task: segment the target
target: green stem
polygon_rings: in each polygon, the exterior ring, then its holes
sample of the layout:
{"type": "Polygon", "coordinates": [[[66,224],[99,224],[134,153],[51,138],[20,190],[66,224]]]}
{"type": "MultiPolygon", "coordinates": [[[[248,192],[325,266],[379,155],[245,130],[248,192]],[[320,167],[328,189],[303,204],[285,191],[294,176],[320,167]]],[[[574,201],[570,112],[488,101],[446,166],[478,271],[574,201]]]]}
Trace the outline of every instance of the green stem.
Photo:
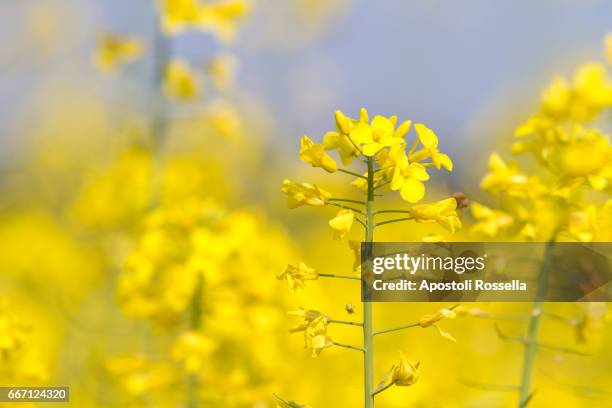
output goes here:
{"type": "MultiPolygon", "coordinates": [[[[191,313],[190,318],[190,329],[196,331],[201,329],[202,311],[203,283],[203,277],[200,273],[198,277],[191,301],[190,309],[191,313]]],[[[188,383],[188,408],[196,408],[200,406],[200,402],[198,396],[199,378],[197,374],[190,374],[187,379],[188,383]]]]}
{"type": "Polygon", "coordinates": [[[363,352],[365,350],[362,348],[351,345],[335,342],[332,343],[336,346],[337,346],[354,350],[363,352]]]}
{"type": "Polygon", "coordinates": [[[357,280],[361,281],[361,278],[356,276],[346,275],[329,274],[323,273],[319,273],[318,276],[321,277],[325,277],[342,279],[346,279],[357,280]]]}
{"type": "Polygon", "coordinates": [[[382,330],[373,332],[373,335],[377,335],[392,332],[401,330],[409,328],[417,327],[421,324],[417,323],[412,323],[410,324],[404,325],[387,329],[382,330]]]}
{"type": "Polygon", "coordinates": [[[161,19],[157,14],[156,21],[155,37],[153,41],[153,56],[154,62],[153,85],[153,91],[151,97],[151,148],[151,176],[150,203],[151,208],[158,204],[161,193],[161,188],[163,151],[164,147],[167,128],[167,121],[166,104],[162,90],[165,72],[171,51],[172,44],[170,39],[161,31],[161,19]]]}
{"type": "Polygon", "coordinates": [[[345,169],[339,168],[338,171],[363,179],[367,179],[368,178],[362,175],[345,169]]]}
{"type": "Polygon", "coordinates": [[[376,226],[380,226],[383,225],[397,222],[413,220],[413,218],[411,217],[404,217],[406,218],[401,218],[389,220],[377,223],[376,222],[376,226]]]}
{"type": "Polygon", "coordinates": [[[328,201],[329,201],[348,202],[363,205],[365,205],[365,202],[363,201],[356,200],[350,199],[338,198],[333,197],[328,199],[328,201]]]}
{"type": "Polygon", "coordinates": [[[524,351],[522,377],[519,393],[519,408],[524,408],[528,403],[531,397],[531,386],[534,362],[538,347],[537,343],[542,312],[543,301],[546,295],[549,274],[551,267],[555,237],[553,237],[547,244],[545,250],[544,257],[538,279],[538,286],[535,300],[529,321],[527,336],[524,346],[524,351]]]}
{"type": "Polygon", "coordinates": [[[375,212],[375,214],[392,213],[406,213],[410,214],[411,212],[408,210],[379,210],[375,212]]]}
{"type": "Polygon", "coordinates": [[[383,386],[378,388],[377,390],[372,393],[372,397],[373,397],[378,394],[382,392],[391,387],[391,386],[395,384],[392,382],[389,383],[383,386]]]}
{"type": "MultiPolygon", "coordinates": [[[[364,355],[364,404],[365,408],[374,408],[374,343],[373,326],[372,305],[370,301],[365,301],[363,307],[363,333],[364,355]]],[[[375,225],[374,222],[374,175],[373,162],[372,158],[368,157],[367,162],[368,171],[367,174],[367,191],[366,214],[366,225],[365,242],[369,243],[373,242],[375,225]]],[[[366,250],[370,253],[366,253],[366,258],[371,256],[371,246],[366,244],[366,250]]],[[[364,286],[363,290],[368,290],[364,286]]]]}
{"type": "Polygon", "coordinates": [[[327,205],[331,205],[337,207],[350,210],[359,214],[364,214],[363,211],[360,210],[352,207],[339,204],[332,202],[327,202],[327,205]]]}

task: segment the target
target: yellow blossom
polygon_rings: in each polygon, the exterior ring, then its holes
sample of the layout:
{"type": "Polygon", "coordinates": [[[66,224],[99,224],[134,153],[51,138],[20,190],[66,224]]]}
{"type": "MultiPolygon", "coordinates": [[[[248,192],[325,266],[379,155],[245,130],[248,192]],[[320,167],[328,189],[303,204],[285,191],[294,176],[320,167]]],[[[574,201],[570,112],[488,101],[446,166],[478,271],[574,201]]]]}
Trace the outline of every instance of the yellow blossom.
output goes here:
{"type": "Polygon", "coordinates": [[[341,240],[349,233],[353,223],[354,219],[354,215],[353,211],[344,209],[339,211],[337,215],[331,220],[329,222],[330,227],[334,230],[334,239],[341,240]]]}
{"type": "Polygon", "coordinates": [[[228,42],[235,40],[238,25],[247,17],[250,8],[248,2],[244,0],[218,0],[213,2],[209,2],[202,4],[201,15],[199,21],[198,27],[211,32],[217,36],[221,41],[228,42]]]}
{"type": "Polygon", "coordinates": [[[311,309],[307,310],[300,307],[299,309],[287,312],[287,314],[291,316],[300,317],[304,319],[304,322],[290,329],[290,333],[301,331],[305,331],[312,321],[324,315],[322,313],[316,310],[311,309]]]}
{"type": "Polygon", "coordinates": [[[350,131],[349,136],[357,145],[365,156],[371,157],[376,155],[382,148],[405,143],[403,136],[409,131],[410,121],[404,122],[396,131],[395,124],[398,118],[387,118],[383,116],[376,115],[369,125],[365,122],[358,122],[350,131]]]}
{"type": "Polygon", "coordinates": [[[489,159],[489,173],[485,176],[481,182],[481,188],[486,191],[492,194],[505,193],[516,196],[524,196],[526,193],[526,189],[529,180],[527,176],[519,170],[517,166],[513,164],[507,165],[497,153],[492,153],[489,159]]]}
{"type": "Polygon", "coordinates": [[[337,171],[337,165],[333,158],[326,153],[323,144],[315,144],[309,137],[305,135],[301,137],[300,155],[300,159],[310,164],[314,167],[320,167],[330,173],[337,171]]]}
{"type": "Polygon", "coordinates": [[[436,328],[441,336],[453,342],[456,342],[456,339],[447,332],[443,331],[436,323],[444,319],[453,319],[456,317],[456,313],[452,309],[443,308],[434,314],[422,316],[419,320],[419,325],[424,328],[432,326],[436,328]]]}
{"type": "Polygon", "coordinates": [[[299,288],[301,289],[305,288],[305,280],[314,280],[318,279],[319,275],[314,269],[307,266],[304,263],[300,262],[298,266],[290,265],[287,266],[286,270],[277,277],[280,280],[286,280],[289,290],[293,292],[294,291],[299,288]]]}
{"type": "Polygon", "coordinates": [[[453,197],[430,204],[419,204],[412,207],[408,210],[410,214],[416,222],[431,223],[437,223],[449,231],[454,232],[461,227],[461,222],[456,213],[457,201],[453,197]]]}
{"type": "Polygon", "coordinates": [[[349,135],[356,123],[368,123],[368,118],[367,111],[362,108],[359,120],[349,118],[344,115],[341,111],[337,110],[335,114],[336,131],[327,132],[323,138],[323,145],[326,150],[337,150],[343,164],[346,165],[351,163],[353,158],[358,156],[359,152],[354,141],[350,139],[349,135]]]}
{"type": "Polygon", "coordinates": [[[308,205],[317,207],[321,207],[325,205],[327,200],[331,197],[331,194],[315,185],[307,183],[299,183],[284,179],[281,191],[287,195],[287,207],[291,209],[304,205],[308,205]]]}
{"type": "Polygon", "coordinates": [[[437,137],[433,131],[424,125],[419,123],[420,124],[415,124],[415,129],[417,133],[418,139],[424,148],[410,155],[410,160],[414,162],[418,162],[430,157],[435,167],[439,169],[443,166],[447,171],[452,171],[453,165],[452,161],[448,155],[441,153],[438,149],[438,144],[439,142],[437,137]]]}
{"type": "Polygon", "coordinates": [[[552,81],[549,87],[543,91],[542,96],[541,104],[543,112],[548,115],[554,117],[560,117],[566,115],[570,105],[572,96],[572,92],[570,87],[566,80],[563,77],[557,76],[552,81]]]}
{"type": "Polygon", "coordinates": [[[166,33],[175,34],[186,29],[197,27],[203,18],[204,11],[198,0],[162,0],[161,5],[162,27],[166,33]]]}
{"type": "Polygon", "coordinates": [[[426,169],[422,164],[415,162],[409,162],[408,158],[403,148],[399,148],[393,147],[389,153],[389,158],[395,164],[391,184],[391,190],[399,190],[402,198],[411,203],[415,203],[419,201],[424,197],[425,191],[425,186],[423,182],[430,179],[426,169]]]}
{"type": "Polygon", "coordinates": [[[200,93],[200,86],[196,77],[190,66],[186,62],[179,60],[173,60],[166,66],[163,87],[164,94],[170,99],[178,101],[191,101],[197,99],[200,93]]]}
{"type": "Polygon", "coordinates": [[[124,64],[131,62],[139,58],[143,53],[143,45],[141,41],[133,37],[121,37],[110,33],[106,33],[99,36],[96,50],[93,57],[93,62],[98,69],[103,72],[115,71],[124,64]]]}
{"type": "Polygon", "coordinates": [[[496,237],[500,230],[506,229],[513,225],[515,219],[509,214],[498,210],[494,210],[476,202],[471,205],[471,212],[477,222],[472,228],[472,232],[478,235],[482,234],[489,237],[496,237]]]}
{"type": "Polygon", "coordinates": [[[391,382],[397,386],[409,386],[414,384],[419,379],[420,373],[420,362],[411,362],[407,360],[401,352],[399,354],[399,362],[393,365],[391,375],[391,382]]]}
{"type": "Polygon", "coordinates": [[[447,308],[441,308],[437,313],[422,316],[419,320],[419,325],[424,328],[428,327],[444,319],[453,319],[456,317],[456,313],[452,310],[447,308]]]}
{"type": "Polygon", "coordinates": [[[309,349],[313,358],[318,356],[325,348],[328,348],[334,345],[332,338],[327,334],[327,329],[328,321],[327,317],[322,316],[313,320],[304,331],[305,341],[305,348],[309,349]]]}

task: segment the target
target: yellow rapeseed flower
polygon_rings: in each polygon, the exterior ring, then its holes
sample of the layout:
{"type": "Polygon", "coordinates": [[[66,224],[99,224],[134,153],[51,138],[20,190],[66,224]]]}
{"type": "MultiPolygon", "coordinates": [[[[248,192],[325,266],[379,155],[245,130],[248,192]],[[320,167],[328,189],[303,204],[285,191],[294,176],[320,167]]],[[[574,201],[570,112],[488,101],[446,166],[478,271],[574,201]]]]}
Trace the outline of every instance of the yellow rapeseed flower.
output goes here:
{"type": "Polygon", "coordinates": [[[334,239],[341,240],[349,233],[351,228],[354,221],[354,215],[353,211],[345,209],[341,209],[338,213],[334,218],[329,221],[329,225],[334,231],[334,239]]]}
{"type": "Polygon", "coordinates": [[[391,190],[399,190],[402,198],[411,203],[415,203],[419,201],[424,197],[425,191],[425,185],[423,182],[429,180],[429,176],[424,166],[417,162],[410,162],[403,148],[394,147],[388,154],[390,161],[394,163],[394,167],[391,185],[391,190]]]}
{"type": "Polygon", "coordinates": [[[178,101],[193,101],[199,97],[201,87],[192,69],[186,62],[179,60],[173,60],[166,67],[164,76],[163,89],[165,95],[170,99],[178,101]]]}
{"type": "Polygon", "coordinates": [[[314,167],[320,167],[330,173],[337,171],[337,165],[334,159],[326,153],[323,144],[315,144],[307,135],[303,135],[301,139],[300,152],[300,159],[310,164],[314,167]]]}
{"type": "Polygon", "coordinates": [[[529,180],[527,176],[519,170],[515,164],[506,164],[503,160],[497,153],[492,153],[489,159],[489,173],[487,173],[481,182],[481,188],[486,191],[492,194],[497,194],[502,192],[507,194],[521,197],[525,196],[529,180]]]}
{"type": "Polygon", "coordinates": [[[493,237],[497,236],[500,230],[504,230],[510,227],[514,224],[514,218],[512,215],[502,211],[492,209],[476,202],[471,204],[471,212],[477,222],[472,227],[472,232],[477,235],[484,235],[489,237],[493,237]]]}
{"type": "Polygon", "coordinates": [[[319,278],[319,274],[314,269],[307,266],[301,261],[298,266],[291,265],[287,265],[286,270],[282,273],[278,275],[277,279],[282,280],[286,280],[289,290],[293,292],[299,288],[300,289],[305,288],[305,280],[315,280],[319,278]]]}
{"type": "Polygon", "coordinates": [[[284,179],[281,191],[287,195],[287,207],[291,209],[304,205],[308,205],[317,207],[321,207],[325,205],[327,201],[331,196],[331,194],[315,185],[307,183],[299,183],[284,179]]]}
{"type": "Polygon", "coordinates": [[[391,382],[397,386],[408,386],[412,385],[418,381],[420,374],[420,362],[410,362],[404,357],[403,353],[399,352],[399,362],[393,365],[391,375],[391,382]]]}
{"type": "Polygon", "coordinates": [[[374,156],[385,147],[388,147],[405,143],[403,136],[408,132],[410,125],[410,121],[405,122],[395,130],[396,117],[388,118],[378,115],[376,115],[369,125],[365,122],[358,122],[350,131],[349,136],[358,147],[364,155],[370,157],[374,156]]]}
{"type": "Polygon", "coordinates": [[[413,153],[410,156],[410,161],[417,162],[430,157],[437,170],[443,167],[448,171],[452,171],[453,167],[452,161],[448,155],[441,153],[438,149],[438,139],[434,132],[426,126],[420,123],[415,125],[415,129],[417,133],[419,142],[423,145],[423,149],[413,153]]]}
{"type": "Polygon", "coordinates": [[[431,204],[419,204],[412,207],[408,210],[410,215],[413,217],[416,222],[431,223],[437,223],[451,232],[454,232],[461,227],[461,222],[456,212],[457,204],[456,199],[451,197],[431,204]]]}

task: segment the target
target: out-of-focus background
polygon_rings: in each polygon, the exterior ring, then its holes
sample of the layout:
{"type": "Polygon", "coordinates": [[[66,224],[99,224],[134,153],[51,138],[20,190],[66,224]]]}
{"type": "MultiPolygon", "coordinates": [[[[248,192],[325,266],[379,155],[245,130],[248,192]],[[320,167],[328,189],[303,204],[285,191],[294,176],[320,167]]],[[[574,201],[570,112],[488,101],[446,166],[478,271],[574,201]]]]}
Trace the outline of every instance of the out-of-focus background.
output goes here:
{"type": "MultiPolygon", "coordinates": [[[[191,24],[191,0],[26,0],[1,2],[0,11],[0,213],[0,385],[70,385],[73,406],[167,406],[274,407],[273,393],[316,407],[361,406],[361,363],[358,353],[333,347],[314,360],[302,347],[302,335],[287,333],[294,322],[285,312],[300,306],[351,319],[344,306],[350,302],[360,316],[359,288],[343,281],[309,281],[307,290],[291,295],[275,277],[288,264],[303,260],[321,271],[350,270],[353,256],[345,242],[332,241],[327,222],[332,215],[309,209],[289,212],[279,188],[284,178],[321,182],[326,189],[354,194],[348,180],[322,175],[298,160],[299,139],[304,133],[317,140],[333,127],[336,108],[355,118],[362,106],[372,113],[423,122],[436,131],[445,152],[454,159],[454,172],[435,174],[428,192],[431,201],[460,190],[477,199],[491,150],[508,151],[514,128],[536,110],[541,91],[555,74],[569,75],[580,63],[603,59],[603,37],[611,29],[612,3],[604,0],[498,1],[303,0],[201,1],[228,6],[210,9],[206,25],[191,24]],[[204,300],[194,309],[192,297],[204,300]]],[[[444,323],[458,341],[451,344],[431,328],[397,333],[377,340],[377,379],[395,362],[398,349],[422,364],[422,376],[415,386],[390,390],[379,397],[380,407],[474,407],[515,406],[516,395],[502,386],[518,383],[522,347],[500,340],[490,319],[465,317],[444,323]]],[[[538,356],[536,407],[610,406],[610,325],[592,325],[586,334],[552,319],[541,328],[544,339],[587,348],[589,357],[548,351],[538,356]]],[[[376,305],[377,325],[390,326],[413,320],[440,307],[433,304],[376,305]]],[[[435,226],[399,227],[380,234],[380,240],[418,240],[423,234],[439,232],[435,226]]],[[[531,305],[489,304],[477,306],[491,314],[522,316],[531,305]]],[[[553,305],[555,315],[580,316],[593,312],[573,303],[553,305]]],[[[353,327],[334,327],[334,336],[349,343],[360,339],[353,327]]],[[[502,323],[509,333],[524,328],[524,321],[511,319],[502,323]]]]}

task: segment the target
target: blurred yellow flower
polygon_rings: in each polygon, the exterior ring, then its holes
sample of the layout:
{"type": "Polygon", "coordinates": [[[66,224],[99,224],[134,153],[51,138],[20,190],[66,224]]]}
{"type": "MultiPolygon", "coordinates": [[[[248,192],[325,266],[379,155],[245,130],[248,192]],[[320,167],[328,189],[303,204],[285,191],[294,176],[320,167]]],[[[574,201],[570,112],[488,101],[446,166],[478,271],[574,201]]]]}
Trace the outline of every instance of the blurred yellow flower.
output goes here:
{"type": "Polygon", "coordinates": [[[314,269],[307,266],[301,261],[298,266],[291,265],[287,265],[285,271],[278,275],[277,279],[282,280],[286,280],[289,290],[293,292],[298,289],[305,289],[305,280],[316,280],[319,278],[319,274],[314,269]]]}
{"type": "Polygon", "coordinates": [[[196,27],[202,19],[203,15],[203,10],[198,0],[161,0],[160,11],[162,22],[162,27],[166,33],[175,34],[188,28],[196,27]]]}
{"type": "Polygon", "coordinates": [[[192,101],[198,98],[201,91],[201,87],[194,73],[188,63],[180,60],[174,60],[169,62],[165,69],[163,88],[164,93],[169,99],[179,101],[192,101]]]}
{"type": "Polygon", "coordinates": [[[216,344],[214,340],[201,333],[194,331],[189,331],[184,333],[177,339],[172,351],[172,357],[176,360],[181,362],[184,366],[185,371],[189,373],[196,373],[204,370],[209,362],[211,353],[215,350],[216,344]]]}
{"type": "Polygon", "coordinates": [[[493,237],[497,236],[499,232],[512,226],[514,222],[514,218],[509,214],[502,211],[492,209],[479,203],[474,202],[471,206],[471,212],[477,222],[471,228],[472,232],[477,235],[481,234],[489,237],[493,237]]]}
{"type": "Polygon", "coordinates": [[[291,209],[304,205],[308,205],[317,207],[321,207],[325,205],[327,201],[331,196],[331,194],[315,185],[307,183],[299,183],[284,179],[281,191],[287,195],[287,207],[291,209]]]}
{"type": "Polygon", "coordinates": [[[315,144],[307,135],[303,135],[301,139],[300,152],[300,159],[310,164],[314,167],[320,167],[330,173],[337,171],[337,165],[334,159],[326,153],[323,144],[315,144]]]}
{"type": "Polygon", "coordinates": [[[238,26],[246,17],[250,11],[249,3],[245,0],[215,0],[217,1],[204,3],[202,6],[202,13],[199,26],[203,29],[210,31],[216,35],[222,41],[229,42],[235,39],[238,26]]]}
{"type": "Polygon", "coordinates": [[[489,173],[487,173],[481,182],[481,188],[486,191],[492,194],[496,194],[502,192],[512,195],[521,197],[526,195],[526,189],[529,180],[527,176],[519,170],[515,164],[507,165],[497,153],[492,153],[489,159],[489,173]]]}
{"type": "Polygon", "coordinates": [[[608,61],[612,66],[612,32],[606,35],[604,40],[605,52],[608,61]]]}
{"type": "Polygon", "coordinates": [[[4,354],[12,351],[20,346],[23,342],[28,332],[28,328],[9,308],[9,304],[7,298],[0,298],[0,351],[4,354]]]}
{"type": "Polygon", "coordinates": [[[418,381],[420,374],[420,362],[411,362],[406,359],[403,353],[399,352],[399,362],[393,365],[391,375],[391,382],[397,386],[408,386],[412,385],[418,381]]]}
{"type": "Polygon", "coordinates": [[[456,212],[457,204],[456,199],[451,197],[431,204],[421,204],[415,205],[408,210],[410,214],[416,222],[431,223],[437,223],[451,232],[454,232],[461,227],[461,222],[456,212]]]}
{"type": "Polygon", "coordinates": [[[339,211],[337,215],[332,219],[329,222],[330,227],[334,230],[334,239],[341,240],[349,233],[353,223],[354,219],[354,215],[353,211],[344,209],[339,211]]]}
{"type": "Polygon", "coordinates": [[[93,55],[93,63],[100,71],[105,72],[115,71],[123,65],[133,61],[142,56],[144,48],[141,40],[133,37],[124,37],[109,33],[99,35],[96,49],[93,55]]]}

